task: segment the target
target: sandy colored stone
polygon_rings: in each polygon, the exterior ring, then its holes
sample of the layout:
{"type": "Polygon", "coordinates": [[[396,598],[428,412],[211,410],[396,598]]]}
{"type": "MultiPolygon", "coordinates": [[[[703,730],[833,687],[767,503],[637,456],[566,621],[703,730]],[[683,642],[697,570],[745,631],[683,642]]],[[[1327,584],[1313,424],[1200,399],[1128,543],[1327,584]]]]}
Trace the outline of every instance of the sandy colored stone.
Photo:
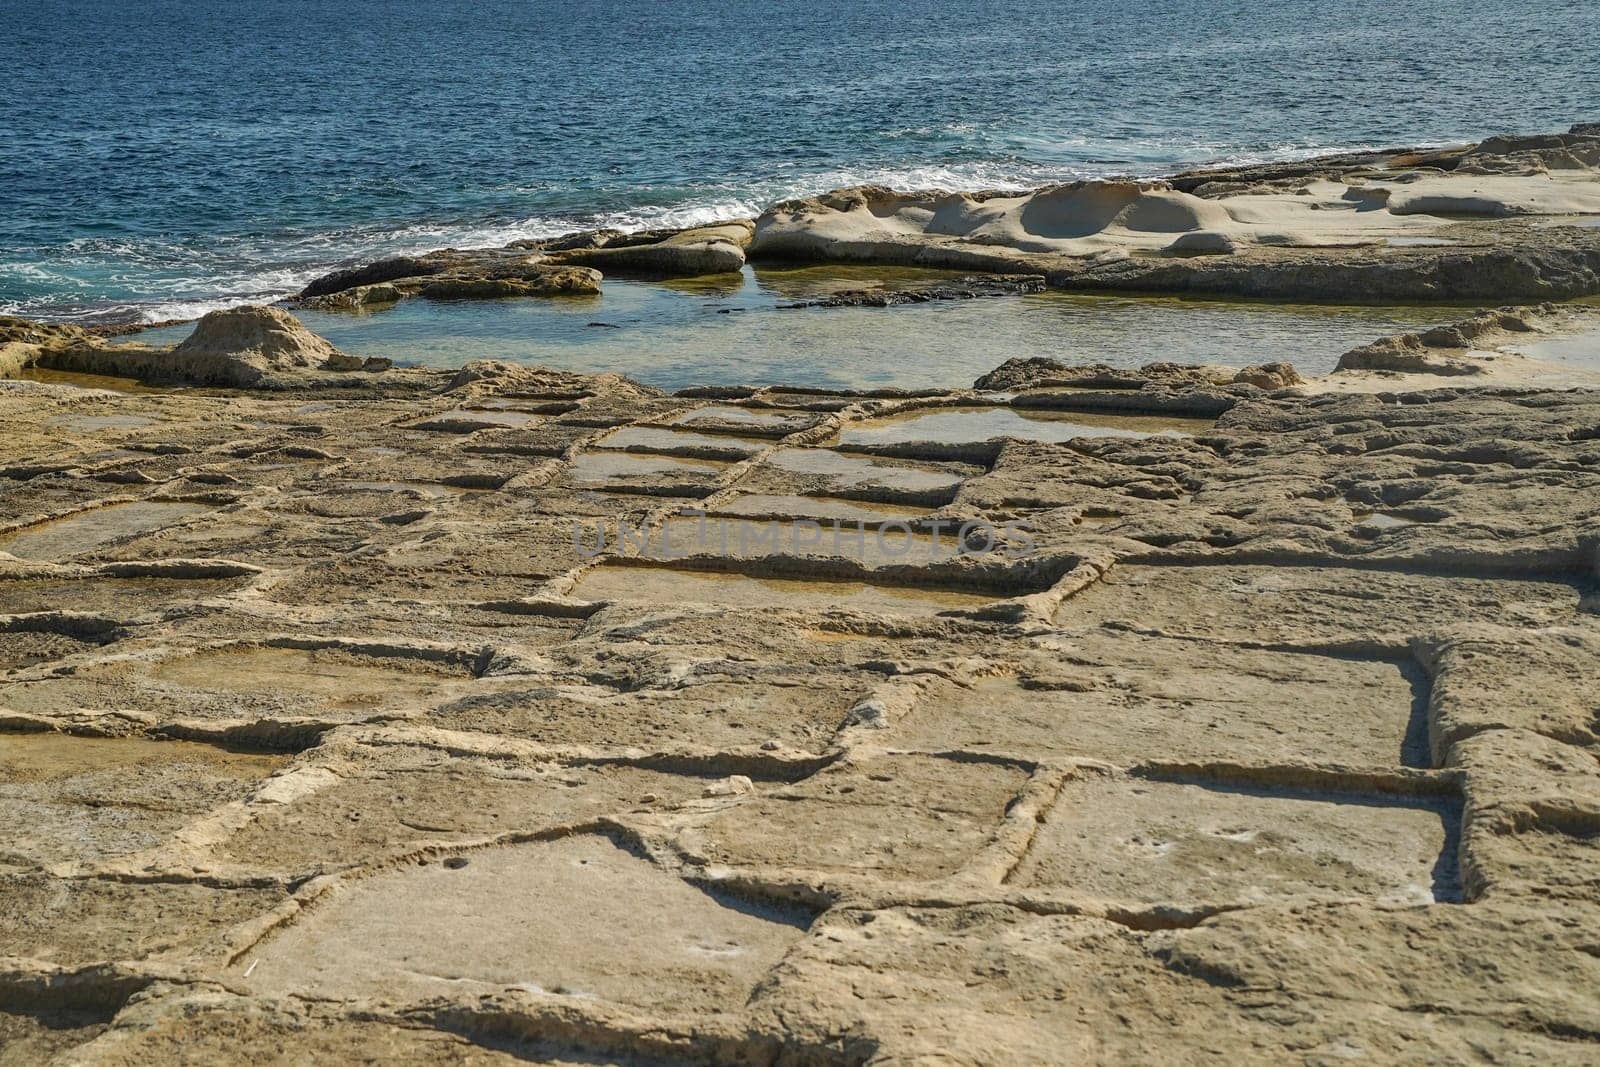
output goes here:
{"type": "Polygon", "coordinates": [[[1090,777],[1065,785],[1029,850],[1008,880],[1018,885],[1058,885],[1098,897],[1165,905],[1258,904],[1285,898],[1363,899],[1382,904],[1413,904],[1460,899],[1455,851],[1459,805],[1406,798],[1090,777]]]}
{"type": "Polygon", "coordinates": [[[794,917],[726,904],[601,837],[578,837],[463,854],[457,859],[400,867],[342,887],[338,894],[250,954],[259,964],[249,981],[254,989],[334,995],[437,995],[448,991],[516,986],[571,997],[589,997],[674,1011],[735,1008],[804,928],[794,917]],[[432,907],[440,898],[453,901],[448,911],[432,907]]]}
{"type": "Polygon", "coordinates": [[[255,919],[279,904],[286,894],[277,888],[216,888],[193,882],[143,882],[96,878],[58,879],[42,873],[0,874],[0,955],[26,958],[69,967],[111,960],[141,960],[159,956],[180,959],[225,956],[227,934],[234,926],[255,919]]]}
{"type": "Polygon", "coordinates": [[[1018,769],[990,764],[923,757],[900,756],[830,767],[794,786],[768,789],[686,831],[686,847],[707,862],[734,865],[778,865],[922,881],[953,874],[985,845],[1027,777],[1018,769]]]}
{"type": "Polygon", "coordinates": [[[0,1011],[0,1064],[4,1067],[30,1067],[92,1040],[105,1029],[105,1020],[92,1015],[52,1012],[38,1015],[0,1011]]]}
{"type": "Polygon", "coordinates": [[[1309,760],[1357,766],[1427,765],[1427,677],[1415,663],[1241,649],[1222,644],[1148,638],[1111,629],[1051,638],[1046,647],[1027,655],[1015,672],[961,683],[936,682],[890,735],[898,743],[935,750],[993,751],[1031,757],[1086,758],[1130,766],[1156,756],[1177,760],[1248,758],[1270,762],[1309,760]]]}
{"type": "Polygon", "coordinates": [[[1430,710],[1436,754],[1442,755],[1450,745],[1485,729],[1527,729],[1594,750],[1600,747],[1600,693],[1588,683],[1600,655],[1600,636],[1583,627],[1517,631],[1484,625],[1456,630],[1419,642],[1420,652],[1434,677],[1430,710]],[[1514,672],[1503,669],[1509,663],[1517,664],[1514,672]]]}
{"type": "MultiPolygon", "coordinates": [[[[527,1061],[518,1054],[408,1021],[342,1013],[335,1007],[291,1001],[255,1001],[215,994],[201,994],[153,1000],[128,1009],[115,1029],[82,1053],[86,1062],[111,1067],[167,1060],[189,1062],[236,1060],[285,1067],[317,1059],[359,1063],[422,1062],[468,1067],[511,1065],[527,1061]]],[[[579,1062],[551,1048],[539,1061],[559,1065],[579,1062]]]]}
{"type": "MultiPolygon", "coordinates": [[[[600,1062],[1585,1062],[1593,1058],[1596,769],[1589,681],[1597,665],[1600,419],[1593,393],[1512,376],[1364,376],[1356,383],[1157,363],[1135,370],[1020,360],[969,389],[924,396],[697,390],[677,397],[621,379],[484,361],[453,370],[270,370],[251,388],[105,392],[68,371],[0,393],[1,538],[0,610],[0,1022],[7,1055],[78,1062],[381,1060],[600,1062]],[[905,524],[918,546],[969,522],[1009,528],[994,552],[902,559],[811,544],[705,545],[687,560],[617,536],[682,523],[691,505],[735,531],[773,519],[905,524]],[[571,538],[578,520],[607,534],[596,553],[571,538]]],[[[1538,310],[1525,332],[1473,315],[1432,339],[1484,347],[1587,343],[1577,315],[1538,310]]],[[[1217,175],[1177,179],[1165,204],[1286,196],[1311,175],[1266,168],[1243,194],[1217,175]]],[[[85,334],[8,325],[33,355],[93,349],[97,373],[146,367],[85,334]]],[[[1474,182],[1549,163],[1538,145],[1416,157],[1471,167],[1474,182]]],[[[1314,255],[1333,265],[1384,250],[1250,248],[1227,255],[1150,258],[1164,269],[1314,255]]],[[[408,287],[463,265],[426,260],[359,275],[350,287],[408,287]]],[[[512,261],[630,245],[592,235],[493,256],[509,272],[549,264],[512,261]]]]}
{"type": "Polygon", "coordinates": [[[1064,602],[1056,616],[1058,624],[1070,627],[1110,623],[1177,636],[1201,636],[1240,641],[1331,643],[1395,635],[1420,634],[1457,621],[1513,621],[1530,628],[1579,619],[1583,585],[1550,577],[1519,580],[1468,575],[1448,576],[1316,566],[1286,568],[1263,565],[1145,567],[1119,564],[1100,582],[1064,602]]]}
{"type": "Polygon", "coordinates": [[[295,873],[373,864],[408,851],[540,831],[614,814],[668,809],[699,794],[705,780],[626,767],[545,765],[508,770],[484,761],[450,760],[410,754],[410,759],[389,757],[350,767],[336,764],[340,777],[286,803],[256,805],[251,820],[216,848],[217,857],[251,867],[295,873]]]}
{"type": "Polygon", "coordinates": [[[214,808],[250,796],[259,782],[287,762],[280,756],[233,753],[197,743],[68,737],[56,734],[0,734],[0,864],[21,866],[104,859],[156,846],[190,821],[214,808]]]}

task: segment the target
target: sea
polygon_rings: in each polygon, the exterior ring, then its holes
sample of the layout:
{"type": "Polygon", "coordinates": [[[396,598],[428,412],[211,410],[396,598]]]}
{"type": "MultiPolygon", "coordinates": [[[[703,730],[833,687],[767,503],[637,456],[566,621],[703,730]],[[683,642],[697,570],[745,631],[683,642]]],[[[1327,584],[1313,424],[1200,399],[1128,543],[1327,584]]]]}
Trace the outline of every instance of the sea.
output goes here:
{"type": "Polygon", "coordinates": [[[459,0],[344,2],[309,0],[0,0],[0,313],[71,322],[158,322],[285,296],[332,267],[396,252],[489,245],[595,227],[649,228],[752,215],[775,200],[868,181],[903,188],[1019,188],[1093,175],[1156,175],[1199,164],[1286,159],[1345,149],[1468,141],[1492,132],[1555,129],[1600,117],[1600,6],[1589,0],[1139,0],[928,0],[924,2],[745,0],[459,0]]]}

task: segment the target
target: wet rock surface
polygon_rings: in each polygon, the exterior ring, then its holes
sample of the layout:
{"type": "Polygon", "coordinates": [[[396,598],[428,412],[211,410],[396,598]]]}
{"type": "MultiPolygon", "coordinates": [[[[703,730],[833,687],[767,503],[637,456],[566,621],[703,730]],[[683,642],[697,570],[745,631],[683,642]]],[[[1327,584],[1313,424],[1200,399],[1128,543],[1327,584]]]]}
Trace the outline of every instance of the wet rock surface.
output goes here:
{"type": "Polygon", "coordinates": [[[849,289],[822,297],[779,305],[780,309],[860,307],[890,307],[899,305],[951,300],[963,300],[1044,291],[1046,281],[1042,275],[1009,275],[997,274],[964,276],[939,285],[849,289]]]}
{"type": "MultiPolygon", "coordinates": [[[[454,372],[275,369],[253,388],[112,393],[28,382],[0,386],[0,826],[0,1062],[136,1063],[171,1058],[694,1063],[1372,1061],[1586,1062],[1595,1056],[1600,782],[1600,392],[1522,387],[1328,392],[1282,368],[1116,370],[1031,361],[1002,367],[974,389],[916,396],[753,390],[670,396],[623,380],[485,362],[454,372]]],[[[29,334],[28,345],[86,345],[81,337],[29,334]]]]}

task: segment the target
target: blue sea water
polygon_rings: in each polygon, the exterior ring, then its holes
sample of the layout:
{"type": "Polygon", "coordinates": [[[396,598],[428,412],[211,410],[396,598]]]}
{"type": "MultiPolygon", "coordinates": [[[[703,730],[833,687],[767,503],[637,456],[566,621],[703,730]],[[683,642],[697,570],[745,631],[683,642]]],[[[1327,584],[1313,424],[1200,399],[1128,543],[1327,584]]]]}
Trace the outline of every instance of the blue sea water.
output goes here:
{"type": "Polygon", "coordinates": [[[156,320],[284,295],[333,264],[385,252],[493,243],[599,225],[649,226],[753,213],[774,199],[867,180],[907,187],[1014,187],[1104,173],[1152,174],[1206,161],[1284,158],[1340,148],[1468,140],[1495,131],[1555,128],[1600,116],[1600,6],[1589,0],[1053,0],[930,0],[926,2],[743,0],[355,3],[308,0],[0,0],[0,311],[46,318],[156,320]]]}

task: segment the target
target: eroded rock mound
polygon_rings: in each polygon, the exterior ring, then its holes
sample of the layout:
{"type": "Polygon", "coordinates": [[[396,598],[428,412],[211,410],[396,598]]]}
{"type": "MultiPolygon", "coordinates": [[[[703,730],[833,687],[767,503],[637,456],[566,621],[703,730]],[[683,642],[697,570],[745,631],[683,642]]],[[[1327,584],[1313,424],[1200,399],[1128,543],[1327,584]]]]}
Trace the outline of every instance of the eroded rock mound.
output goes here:
{"type": "Polygon", "coordinates": [[[85,340],[90,335],[82,329],[71,325],[43,323],[19,317],[0,315],[0,345],[13,344],[23,344],[42,345],[85,340]]]}
{"type": "Polygon", "coordinates": [[[1269,391],[1288,388],[1305,383],[1304,380],[1291,363],[1282,361],[1250,366],[1238,372],[1233,379],[1234,383],[1250,385],[1269,391]]]}
{"type": "Polygon", "coordinates": [[[18,317],[0,315],[0,377],[13,375],[35,363],[44,347],[89,343],[91,337],[81,328],[67,325],[40,323],[18,317]]]}
{"type": "MultiPolygon", "coordinates": [[[[1077,389],[1137,390],[1153,383],[1164,385],[1213,386],[1233,382],[1239,372],[1223,367],[1155,362],[1136,369],[1114,367],[1107,364],[1070,364],[1044,357],[1012,358],[974,381],[974,388],[980,390],[1005,391],[1046,387],[1069,387],[1077,389]]],[[[1273,367],[1287,367],[1292,374],[1293,368],[1284,363],[1273,367]]]]}
{"type": "Polygon", "coordinates": [[[1583,309],[1566,309],[1548,303],[1532,308],[1507,307],[1481,310],[1465,319],[1423,331],[1390,336],[1346,352],[1340,357],[1335,371],[1367,371],[1454,376],[1488,374],[1491,370],[1489,350],[1516,335],[1540,332],[1583,313],[1583,309]]]}
{"type": "Polygon", "coordinates": [[[279,308],[248,306],[211,312],[201,318],[190,336],[173,349],[175,359],[200,361],[223,358],[235,360],[247,366],[268,370],[314,367],[340,362],[341,353],[330,343],[307,330],[295,317],[279,308]]]}
{"type": "Polygon", "coordinates": [[[599,393],[616,398],[637,399],[664,395],[660,391],[618,374],[588,375],[536,365],[520,364],[502,360],[471,360],[452,375],[445,387],[445,391],[474,398],[511,394],[549,399],[583,399],[599,393]]]}
{"type": "Polygon", "coordinates": [[[277,307],[249,306],[211,312],[199,320],[191,336],[170,350],[132,344],[111,349],[81,346],[72,353],[75,363],[118,367],[123,372],[152,381],[180,381],[194,384],[236,387],[254,386],[273,374],[325,371],[385,370],[391,365],[387,359],[365,359],[344,353],[303,326],[294,316],[277,307]]]}
{"type": "MultiPolygon", "coordinates": [[[[249,306],[211,312],[198,321],[190,337],[171,349],[136,343],[113,344],[80,330],[37,327],[38,335],[52,338],[45,343],[26,347],[26,362],[57,371],[128,378],[144,382],[233,388],[278,387],[349,381],[342,371],[387,371],[393,365],[388,358],[350,356],[304,327],[293,315],[277,307],[249,306]]],[[[0,355],[7,355],[7,346],[0,346],[0,355]]]]}
{"type": "Polygon", "coordinates": [[[952,240],[1028,253],[1084,255],[1114,247],[1164,248],[1180,235],[1194,231],[1222,231],[1234,223],[1224,207],[1155,182],[1093,180],[1054,186],[1024,194],[923,192],[903,193],[877,186],[864,186],[774,205],[757,222],[751,255],[807,259],[876,259],[889,254],[896,243],[952,240]]]}

